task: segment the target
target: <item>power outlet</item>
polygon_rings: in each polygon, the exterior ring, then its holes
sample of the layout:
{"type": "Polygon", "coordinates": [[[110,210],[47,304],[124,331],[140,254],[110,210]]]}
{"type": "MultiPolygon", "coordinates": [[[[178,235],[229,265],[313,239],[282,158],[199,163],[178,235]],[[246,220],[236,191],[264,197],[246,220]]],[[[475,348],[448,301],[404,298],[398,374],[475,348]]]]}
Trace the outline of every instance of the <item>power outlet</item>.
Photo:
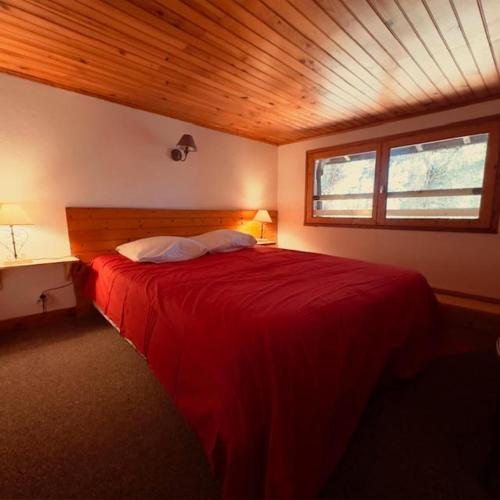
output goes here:
{"type": "Polygon", "coordinates": [[[45,312],[47,311],[47,303],[49,296],[47,293],[43,292],[42,292],[39,297],[37,301],[38,304],[41,304],[42,308],[42,311],[45,312]]]}

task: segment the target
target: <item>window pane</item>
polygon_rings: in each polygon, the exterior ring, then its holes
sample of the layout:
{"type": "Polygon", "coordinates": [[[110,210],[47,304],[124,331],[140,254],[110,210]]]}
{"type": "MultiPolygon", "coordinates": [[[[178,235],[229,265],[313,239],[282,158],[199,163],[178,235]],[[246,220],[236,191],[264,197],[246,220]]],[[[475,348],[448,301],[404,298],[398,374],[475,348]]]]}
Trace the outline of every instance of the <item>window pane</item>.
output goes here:
{"type": "Polygon", "coordinates": [[[313,210],[315,216],[324,217],[338,217],[343,218],[347,217],[366,218],[372,218],[376,155],[375,151],[328,158],[315,161],[314,173],[314,203],[313,210]]]}
{"type": "Polygon", "coordinates": [[[321,217],[339,217],[344,218],[348,217],[365,218],[370,218],[372,215],[373,198],[365,198],[363,199],[347,199],[314,201],[314,207],[315,215],[321,217]]]}
{"type": "Polygon", "coordinates": [[[479,215],[481,195],[471,195],[469,196],[451,196],[429,197],[420,197],[410,198],[392,197],[387,200],[387,209],[386,218],[424,219],[428,218],[437,219],[477,219],[479,215]]]}
{"type": "Polygon", "coordinates": [[[387,218],[416,218],[479,219],[479,212],[487,148],[488,134],[475,135],[392,148],[390,154],[388,183],[387,218]]]}

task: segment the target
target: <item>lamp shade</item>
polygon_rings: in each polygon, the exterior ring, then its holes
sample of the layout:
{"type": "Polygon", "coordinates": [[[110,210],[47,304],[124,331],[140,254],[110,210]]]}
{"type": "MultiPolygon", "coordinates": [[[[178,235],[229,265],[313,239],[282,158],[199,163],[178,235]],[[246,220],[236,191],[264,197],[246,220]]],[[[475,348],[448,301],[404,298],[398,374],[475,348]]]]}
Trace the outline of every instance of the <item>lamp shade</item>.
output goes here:
{"type": "Polygon", "coordinates": [[[33,224],[30,218],[20,205],[11,203],[4,203],[0,205],[0,225],[31,225],[33,224]]]}
{"type": "Polygon", "coordinates": [[[256,214],[253,219],[255,221],[263,223],[268,223],[272,222],[272,220],[267,210],[258,210],[256,214]]]}
{"type": "Polygon", "coordinates": [[[189,152],[196,152],[197,148],[193,138],[191,135],[184,134],[179,141],[176,147],[179,148],[184,149],[189,152]]]}

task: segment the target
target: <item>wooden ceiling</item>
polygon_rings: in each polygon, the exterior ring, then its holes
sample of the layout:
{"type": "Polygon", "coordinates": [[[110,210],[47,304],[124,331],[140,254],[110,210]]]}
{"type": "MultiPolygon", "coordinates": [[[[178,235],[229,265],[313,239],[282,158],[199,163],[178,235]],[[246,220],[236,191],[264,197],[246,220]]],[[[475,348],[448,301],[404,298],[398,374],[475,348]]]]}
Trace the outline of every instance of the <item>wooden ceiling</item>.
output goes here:
{"type": "Polygon", "coordinates": [[[481,100],[500,95],[500,0],[0,0],[0,70],[9,73],[209,127],[268,142],[279,144],[481,100]]]}

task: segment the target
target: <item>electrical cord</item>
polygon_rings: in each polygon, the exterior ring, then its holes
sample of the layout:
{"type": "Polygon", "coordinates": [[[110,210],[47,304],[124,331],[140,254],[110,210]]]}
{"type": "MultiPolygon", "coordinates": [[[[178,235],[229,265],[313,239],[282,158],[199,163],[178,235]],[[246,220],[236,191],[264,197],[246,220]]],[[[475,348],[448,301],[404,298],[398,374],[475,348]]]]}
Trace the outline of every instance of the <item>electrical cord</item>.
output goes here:
{"type": "Polygon", "coordinates": [[[39,297],[39,301],[41,302],[42,306],[42,310],[44,313],[47,312],[47,306],[48,292],[49,292],[65,288],[71,285],[74,285],[72,281],[69,282],[63,285],[46,289],[42,291],[39,297]]]}

